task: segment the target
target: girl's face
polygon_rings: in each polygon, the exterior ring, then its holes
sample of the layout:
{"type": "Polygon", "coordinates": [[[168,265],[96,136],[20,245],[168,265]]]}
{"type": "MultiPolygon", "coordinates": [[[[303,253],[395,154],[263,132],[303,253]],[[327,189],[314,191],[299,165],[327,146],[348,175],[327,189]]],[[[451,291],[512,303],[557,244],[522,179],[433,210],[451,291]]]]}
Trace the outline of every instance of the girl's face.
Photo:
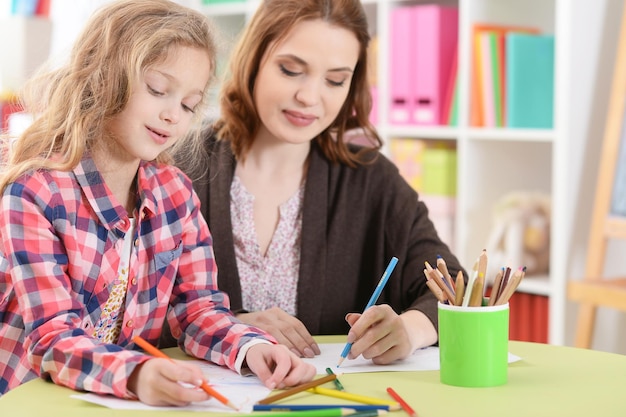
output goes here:
{"type": "Polygon", "coordinates": [[[303,143],[312,139],[329,126],[336,118],[349,92],[353,73],[359,57],[359,44],[355,34],[345,29],[331,25],[321,20],[314,20],[298,23],[282,42],[271,44],[263,56],[255,83],[253,95],[255,103],[261,122],[260,137],[265,137],[282,142],[303,143]]]}
{"type": "Polygon", "coordinates": [[[124,110],[112,118],[109,127],[118,146],[115,155],[109,156],[127,162],[137,162],[141,160],[152,160],[186,134],[190,128],[195,109],[203,98],[203,93],[211,75],[210,60],[206,51],[195,48],[178,46],[171,49],[166,60],[148,69],[139,79],[139,83],[134,89],[124,110]]]}

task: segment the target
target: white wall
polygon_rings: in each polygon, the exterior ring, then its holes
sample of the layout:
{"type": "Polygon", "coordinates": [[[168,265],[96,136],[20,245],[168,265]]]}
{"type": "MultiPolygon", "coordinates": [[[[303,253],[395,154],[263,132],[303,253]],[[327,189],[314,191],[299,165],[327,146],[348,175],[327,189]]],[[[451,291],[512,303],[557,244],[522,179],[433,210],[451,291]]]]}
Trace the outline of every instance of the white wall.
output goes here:
{"type": "MultiPolygon", "coordinates": [[[[54,23],[51,56],[53,60],[62,60],[71,48],[73,42],[76,37],[83,28],[85,20],[99,7],[111,1],[112,0],[51,0],[51,5],[50,16],[54,23]]],[[[190,7],[194,7],[200,4],[200,0],[176,0],[177,3],[184,4],[190,7]]]]}

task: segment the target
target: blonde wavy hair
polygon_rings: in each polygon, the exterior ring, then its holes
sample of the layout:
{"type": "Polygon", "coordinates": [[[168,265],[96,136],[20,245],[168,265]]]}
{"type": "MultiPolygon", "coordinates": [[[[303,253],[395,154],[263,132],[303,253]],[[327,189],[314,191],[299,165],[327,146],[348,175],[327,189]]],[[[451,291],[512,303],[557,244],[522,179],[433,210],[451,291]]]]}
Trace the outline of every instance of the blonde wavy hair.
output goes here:
{"type": "Polygon", "coordinates": [[[369,118],[372,102],[367,73],[367,50],[370,39],[367,20],[362,4],[359,0],[263,0],[241,36],[231,57],[228,75],[223,84],[220,96],[220,119],[212,126],[220,140],[229,140],[235,156],[240,160],[244,159],[261,124],[253,99],[253,92],[261,61],[268,48],[273,42],[277,43],[286,37],[291,29],[300,22],[320,19],[326,22],[354,33],[359,43],[359,55],[348,95],[336,118],[327,129],[314,139],[318,142],[326,157],[333,162],[341,162],[353,167],[362,162],[361,154],[381,147],[382,143],[369,118]],[[358,127],[373,146],[355,154],[346,146],[345,133],[358,127]]]}
{"type": "MultiPolygon", "coordinates": [[[[3,155],[7,160],[0,176],[0,191],[25,172],[38,169],[71,170],[79,163],[84,154],[95,146],[98,141],[110,139],[106,129],[108,119],[122,111],[127,104],[132,90],[145,70],[165,60],[171,48],[179,46],[198,48],[206,51],[211,63],[211,81],[215,78],[216,45],[214,29],[209,19],[201,13],[167,0],[122,0],[113,2],[99,9],[89,20],[74,45],[67,63],[57,69],[50,70],[43,68],[27,83],[20,97],[24,110],[34,116],[34,122],[17,138],[3,137],[3,155]]],[[[194,149],[201,149],[199,131],[200,123],[196,123],[199,129],[193,129],[187,137],[157,157],[157,162],[172,163],[174,154],[181,148],[185,148],[185,154],[195,155],[194,149]]],[[[202,119],[211,82],[205,88],[203,101],[195,113],[195,118],[202,119]]]]}

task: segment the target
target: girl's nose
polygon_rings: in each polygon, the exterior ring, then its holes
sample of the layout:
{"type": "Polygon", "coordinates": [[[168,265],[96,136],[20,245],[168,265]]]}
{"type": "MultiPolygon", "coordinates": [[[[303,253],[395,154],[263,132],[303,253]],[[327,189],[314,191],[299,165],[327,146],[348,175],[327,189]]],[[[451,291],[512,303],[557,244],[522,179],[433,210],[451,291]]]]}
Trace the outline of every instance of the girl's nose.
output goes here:
{"type": "Polygon", "coordinates": [[[173,106],[169,106],[165,109],[163,109],[160,115],[160,118],[168,123],[173,124],[177,124],[180,120],[180,109],[175,105],[173,106]]]}

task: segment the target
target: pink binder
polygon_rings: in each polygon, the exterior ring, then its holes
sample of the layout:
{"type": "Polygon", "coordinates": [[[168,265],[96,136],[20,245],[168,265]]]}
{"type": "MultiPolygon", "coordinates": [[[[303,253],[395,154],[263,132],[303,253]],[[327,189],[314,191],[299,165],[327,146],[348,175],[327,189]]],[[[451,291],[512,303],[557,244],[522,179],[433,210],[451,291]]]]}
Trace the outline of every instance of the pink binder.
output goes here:
{"type": "Polygon", "coordinates": [[[414,72],[415,65],[414,60],[413,45],[415,37],[415,25],[413,21],[412,7],[399,7],[391,10],[390,35],[390,87],[389,120],[390,124],[401,125],[410,124],[413,110],[414,72]]]}
{"type": "Polygon", "coordinates": [[[458,39],[458,8],[453,7],[428,4],[413,6],[413,25],[415,29],[415,41],[413,42],[415,73],[412,122],[419,125],[431,125],[446,124],[443,119],[446,91],[458,39]]]}

